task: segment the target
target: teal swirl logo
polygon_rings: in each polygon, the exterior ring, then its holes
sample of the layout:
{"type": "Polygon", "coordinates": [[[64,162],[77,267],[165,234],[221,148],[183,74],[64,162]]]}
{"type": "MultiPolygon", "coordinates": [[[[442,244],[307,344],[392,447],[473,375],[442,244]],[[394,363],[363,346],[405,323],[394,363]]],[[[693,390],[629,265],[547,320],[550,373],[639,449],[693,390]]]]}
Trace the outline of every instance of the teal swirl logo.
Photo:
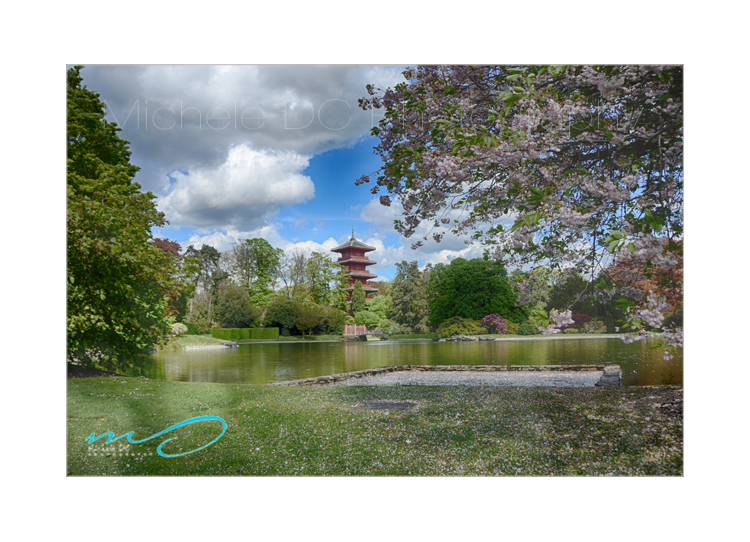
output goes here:
{"type": "Polygon", "coordinates": [[[176,424],[149,437],[139,440],[134,440],[132,436],[135,430],[115,438],[114,433],[110,432],[103,433],[97,437],[95,432],[85,439],[90,445],[106,436],[105,444],[127,437],[127,441],[133,444],[138,444],[146,442],[161,436],[180,427],[195,423],[207,421],[220,421],[223,425],[223,429],[220,435],[210,442],[204,445],[189,451],[177,454],[167,454],[162,451],[162,447],[170,441],[175,440],[177,437],[168,438],[161,443],[156,450],[158,454],[166,458],[177,457],[191,454],[206,448],[219,440],[227,430],[228,426],[226,422],[220,417],[216,416],[199,416],[176,424]]]}

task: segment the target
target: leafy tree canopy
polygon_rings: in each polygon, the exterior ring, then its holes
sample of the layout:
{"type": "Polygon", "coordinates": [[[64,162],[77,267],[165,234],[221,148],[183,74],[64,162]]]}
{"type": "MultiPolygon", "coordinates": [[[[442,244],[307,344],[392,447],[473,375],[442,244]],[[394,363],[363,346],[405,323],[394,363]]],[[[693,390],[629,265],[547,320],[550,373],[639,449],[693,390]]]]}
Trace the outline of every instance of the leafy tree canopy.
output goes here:
{"type": "Polygon", "coordinates": [[[391,284],[392,299],[393,303],[391,317],[397,323],[408,327],[419,333],[426,332],[429,309],[427,294],[427,288],[430,272],[429,267],[420,272],[417,261],[408,262],[404,261],[396,264],[397,272],[391,284]]]}
{"type": "Polygon", "coordinates": [[[527,315],[524,309],[516,306],[516,296],[507,279],[507,272],[500,262],[479,259],[467,260],[456,257],[449,265],[439,264],[432,269],[429,285],[429,324],[435,326],[452,317],[459,317],[480,320],[488,314],[496,314],[514,322],[523,322],[527,315]]]}
{"type": "Polygon", "coordinates": [[[352,310],[356,319],[356,314],[367,310],[366,293],[363,286],[361,281],[357,280],[355,283],[352,293],[352,310]]]}
{"type": "Polygon", "coordinates": [[[185,285],[180,282],[175,256],[163,251],[152,242],[151,227],[166,225],[163,214],[157,211],[152,193],[143,193],[133,179],[139,168],[129,163],[128,142],[118,137],[119,127],[105,120],[105,109],[97,94],[82,85],[81,65],[67,71],[67,337],[68,361],[111,370],[124,370],[137,366],[139,354],[165,337],[173,320],[165,315],[170,296],[185,285]]]}
{"type": "MultiPolygon", "coordinates": [[[[404,71],[405,82],[384,91],[368,85],[369,96],[359,101],[363,109],[384,108],[382,120],[371,132],[380,139],[376,150],[384,165],[377,175],[373,192],[383,191],[381,203],[387,206],[397,200],[403,209],[403,219],[396,222],[396,229],[408,238],[424,223],[438,242],[447,231],[465,234],[486,245],[488,254],[509,266],[546,263],[555,266],[569,263],[592,278],[623,250],[631,253],[649,266],[671,269],[681,268],[683,223],[683,66],[608,66],[420,66],[404,71]]],[[[660,321],[655,315],[664,304],[662,290],[634,303],[628,317],[641,338],[660,321]]],[[[681,346],[681,329],[664,337],[674,346],[681,346]]],[[[683,285],[676,277],[670,287],[681,291],[683,285]]],[[[371,182],[364,174],[356,184],[371,182]]]]}
{"type": "Polygon", "coordinates": [[[247,290],[243,287],[226,280],[219,286],[214,311],[214,316],[217,322],[224,328],[242,328],[251,327],[258,322],[259,310],[251,304],[247,290]]]}

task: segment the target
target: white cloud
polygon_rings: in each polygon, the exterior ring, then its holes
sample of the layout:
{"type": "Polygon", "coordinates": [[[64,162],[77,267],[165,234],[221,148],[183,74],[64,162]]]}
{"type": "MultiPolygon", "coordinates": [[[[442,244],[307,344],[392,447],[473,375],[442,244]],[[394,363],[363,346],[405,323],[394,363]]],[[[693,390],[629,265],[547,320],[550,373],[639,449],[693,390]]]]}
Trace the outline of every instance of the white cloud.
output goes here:
{"type": "MultiPolygon", "coordinates": [[[[397,245],[384,246],[383,242],[377,238],[366,242],[380,249],[375,253],[378,265],[372,267],[376,270],[393,265],[402,261],[419,261],[422,267],[427,264],[447,263],[458,257],[469,259],[483,257],[483,247],[476,243],[468,245],[464,242],[470,238],[465,235],[456,235],[442,228],[432,228],[432,224],[426,222],[419,225],[412,237],[408,238],[401,236],[397,245]],[[439,243],[431,237],[433,232],[445,232],[444,236],[439,243]],[[410,245],[420,240],[424,244],[415,250],[410,245]]],[[[379,231],[380,235],[395,232],[393,221],[402,217],[403,208],[398,198],[394,198],[390,206],[384,206],[380,204],[379,197],[375,197],[364,206],[359,218],[374,225],[379,231]]],[[[461,210],[451,210],[444,216],[451,219],[459,218],[461,210]]],[[[504,224],[512,224],[512,217],[500,221],[504,224]]]]}
{"type": "Polygon", "coordinates": [[[167,195],[160,199],[159,206],[173,226],[188,225],[199,227],[237,228],[247,230],[256,229],[265,224],[269,216],[277,212],[281,206],[301,203],[314,197],[314,184],[310,178],[301,174],[308,164],[308,159],[290,151],[257,151],[245,144],[231,148],[225,162],[215,167],[198,167],[188,170],[187,174],[177,171],[171,174],[173,181],[167,195]]]}
{"type": "Polygon", "coordinates": [[[99,93],[107,104],[108,120],[117,121],[123,130],[122,136],[131,143],[132,160],[142,168],[135,179],[146,189],[157,193],[162,189],[165,175],[174,170],[192,170],[198,167],[215,168],[224,161],[231,147],[246,143],[257,149],[283,150],[307,156],[337,148],[350,146],[369,133],[382,115],[382,111],[363,111],[358,106],[358,99],[366,95],[366,84],[374,84],[384,88],[403,81],[401,66],[319,65],[199,66],[182,65],[111,66],[87,66],[82,73],[87,87],[99,93]]]}
{"type": "Polygon", "coordinates": [[[308,256],[313,252],[322,252],[330,255],[332,258],[337,259],[336,255],[330,252],[331,249],[336,247],[341,243],[332,238],[329,238],[322,243],[308,240],[300,242],[287,242],[280,246],[288,253],[296,249],[308,256]]]}

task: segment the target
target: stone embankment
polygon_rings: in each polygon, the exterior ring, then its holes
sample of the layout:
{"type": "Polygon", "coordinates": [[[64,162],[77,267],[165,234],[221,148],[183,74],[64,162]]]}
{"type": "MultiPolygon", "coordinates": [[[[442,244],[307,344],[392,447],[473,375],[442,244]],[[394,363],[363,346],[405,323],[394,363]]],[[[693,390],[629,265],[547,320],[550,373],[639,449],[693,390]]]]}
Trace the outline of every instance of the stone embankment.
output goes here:
{"type": "Polygon", "coordinates": [[[199,345],[190,345],[184,346],[185,351],[186,350],[215,349],[218,348],[234,348],[239,346],[238,342],[234,341],[228,341],[223,344],[199,345]]]}
{"type": "Polygon", "coordinates": [[[268,384],[278,386],[340,385],[375,385],[398,386],[431,385],[509,386],[543,386],[568,387],[619,386],[621,371],[618,365],[557,365],[535,366],[483,365],[431,366],[423,365],[398,365],[353,372],[268,384]]]}
{"type": "Polygon", "coordinates": [[[446,339],[446,341],[494,341],[497,340],[493,337],[482,337],[462,335],[457,335],[446,339]]]}

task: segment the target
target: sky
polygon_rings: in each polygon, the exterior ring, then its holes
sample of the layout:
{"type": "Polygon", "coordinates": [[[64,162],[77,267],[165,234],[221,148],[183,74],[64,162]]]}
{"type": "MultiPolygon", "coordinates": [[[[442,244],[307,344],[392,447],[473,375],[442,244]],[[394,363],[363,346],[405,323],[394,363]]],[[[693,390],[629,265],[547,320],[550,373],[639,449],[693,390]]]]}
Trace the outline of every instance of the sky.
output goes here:
{"type": "Polygon", "coordinates": [[[373,151],[379,140],[369,133],[382,115],[380,110],[364,111],[358,107],[358,99],[365,96],[367,83],[381,88],[392,87],[404,80],[401,65],[92,65],[82,69],[83,83],[106,103],[107,119],[122,127],[121,137],[130,142],[131,162],[141,168],[135,180],[156,196],[158,209],[165,213],[169,226],[153,230],[154,236],[174,239],[184,248],[208,244],[224,252],[237,240],[259,237],[284,250],[326,251],[351,238],[352,227],[356,238],[376,248],[371,258],[378,262],[370,268],[379,280],[392,280],[398,262],[417,260],[422,267],[428,263],[445,263],[456,257],[481,257],[482,247],[466,245],[463,238],[447,234],[439,244],[430,238],[416,251],[410,245],[428,233],[426,227],[407,240],[395,232],[393,225],[401,210],[398,200],[389,207],[382,206],[367,184],[355,186],[354,181],[363,174],[372,175],[383,163],[373,151]]]}

